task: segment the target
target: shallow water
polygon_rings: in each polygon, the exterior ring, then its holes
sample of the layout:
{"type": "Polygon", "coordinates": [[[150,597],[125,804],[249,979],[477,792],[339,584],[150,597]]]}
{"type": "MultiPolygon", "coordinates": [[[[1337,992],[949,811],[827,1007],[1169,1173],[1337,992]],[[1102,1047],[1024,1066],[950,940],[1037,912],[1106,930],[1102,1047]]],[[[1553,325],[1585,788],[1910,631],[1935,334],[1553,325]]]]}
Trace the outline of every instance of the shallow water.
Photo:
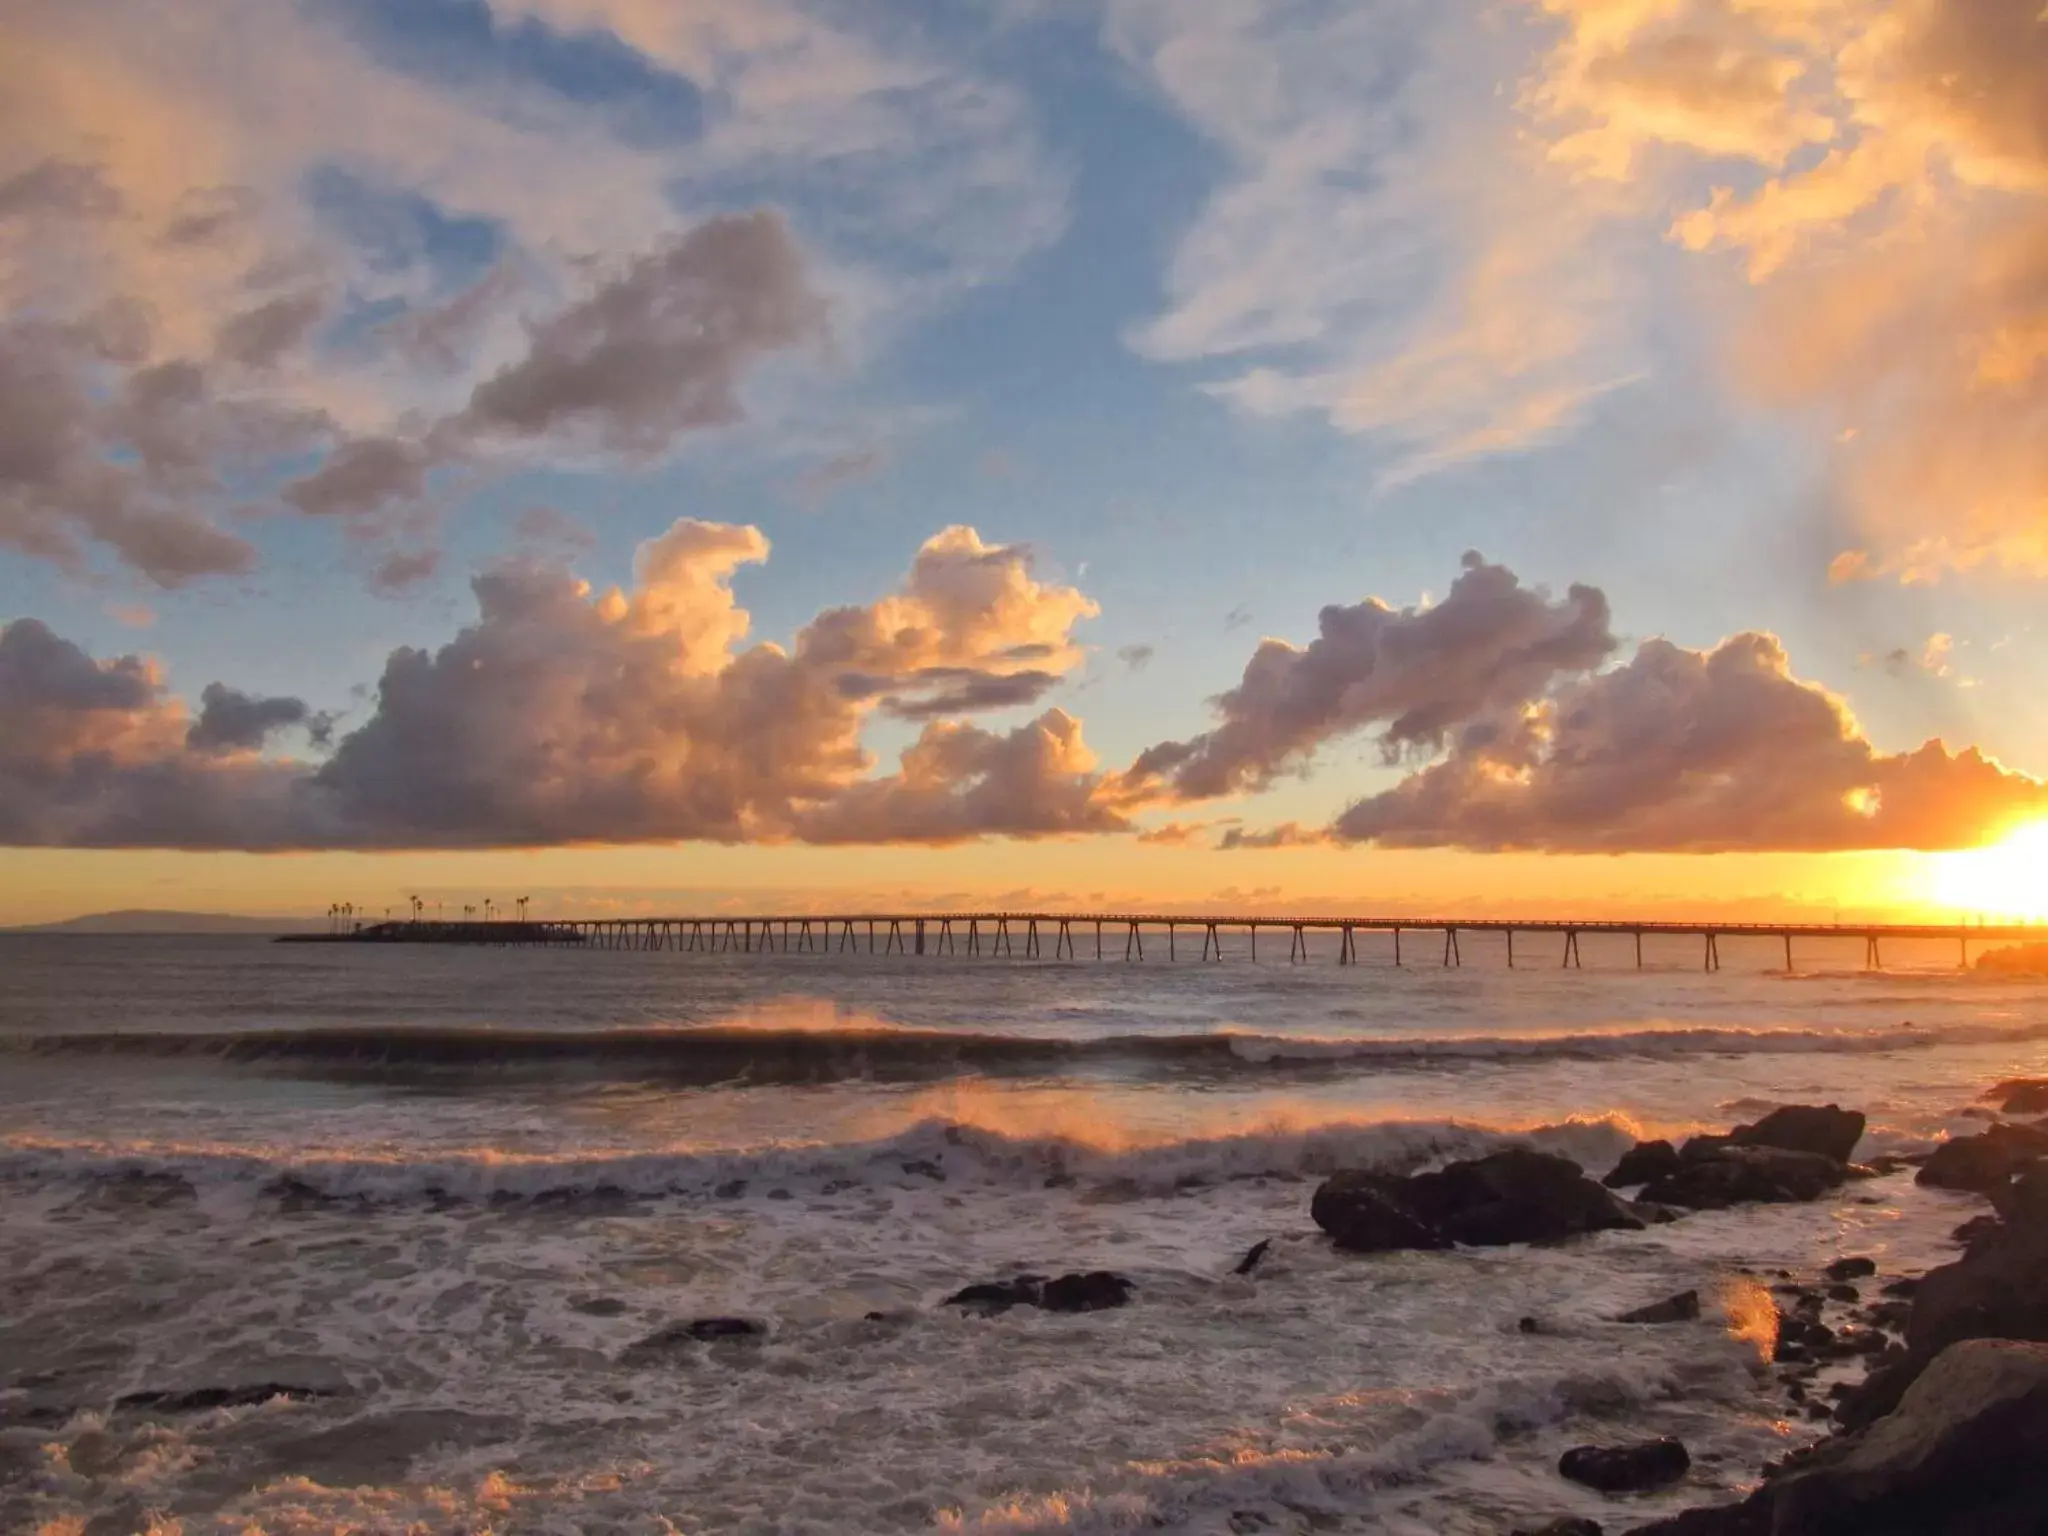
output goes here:
{"type": "Polygon", "coordinates": [[[1990,1080],[2048,1068],[2048,987],[1958,973],[1945,946],[1863,975],[1858,940],[1784,977],[1777,945],[1723,943],[1728,970],[1703,976],[1691,947],[1584,944],[1586,970],[1466,943],[1464,968],[1284,961],[1078,961],[271,946],[249,940],[0,939],[0,1530],[162,1532],[1179,1530],[1491,1533],[1580,1511],[1617,1525],[1736,1486],[1800,1433],[1720,1315],[1681,1328],[1627,1328],[1606,1318],[1681,1288],[1739,1285],[1738,1267],[1808,1271],[1842,1251],[1870,1252],[1891,1273],[1939,1262],[1969,1203],[1889,1177],[1809,1207],[1719,1214],[1554,1249],[1346,1258],[1317,1242],[1306,1209],[1317,1176],[1343,1165],[1409,1168],[1523,1139],[1603,1170],[1636,1134],[1721,1126],[1782,1101],[1837,1100],[1870,1113],[1865,1153],[1915,1147],[1976,1122],[1990,1080]],[[1654,1429],[1682,1434],[1698,1462],[1688,1485],[1624,1510],[1554,1477],[1559,1448],[1654,1429]],[[1098,1266],[1137,1280],[1136,1304],[1100,1315],[961,1317],[937,1300],[968,1281],[1098,1266]],[[320,1395],[187,1413],[113,1406],[123,1394],[272,1382],[320,1395]],[[729,1313],[762,1320],[767,1338],[620,1358],[664,1322],[729,1313]],[[1277,1239],[1253,1280],[1230,1274],[1249,1243],[1277,1239]]]}

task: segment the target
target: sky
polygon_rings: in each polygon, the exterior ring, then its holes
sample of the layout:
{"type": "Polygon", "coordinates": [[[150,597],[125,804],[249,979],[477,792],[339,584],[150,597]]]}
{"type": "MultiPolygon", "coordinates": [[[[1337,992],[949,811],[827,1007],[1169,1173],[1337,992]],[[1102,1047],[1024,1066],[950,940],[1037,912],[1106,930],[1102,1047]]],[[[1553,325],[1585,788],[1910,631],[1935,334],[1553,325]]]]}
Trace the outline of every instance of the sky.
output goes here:
{"type": "Polygon", "coordinates": [[[0,35],[0,924],[123,907],[310,913],[531,899],[540,913],[984,905],[1413,913],[2048,914],[2035,859],[2048,792],[2048,12],[2026,0],[301,0],[11,0],[0,35]]]}

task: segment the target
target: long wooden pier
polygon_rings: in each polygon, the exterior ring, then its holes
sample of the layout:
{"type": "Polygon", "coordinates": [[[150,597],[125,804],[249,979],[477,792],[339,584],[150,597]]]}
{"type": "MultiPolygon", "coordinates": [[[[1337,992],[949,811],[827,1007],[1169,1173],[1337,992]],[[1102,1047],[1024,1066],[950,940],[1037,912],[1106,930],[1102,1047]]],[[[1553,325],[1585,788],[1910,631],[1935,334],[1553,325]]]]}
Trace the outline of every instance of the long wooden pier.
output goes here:
{"type": "Polygon", "coordinates": [[[368,924],[329,935],[301,936],[297,941],[541,946],[755,955],[845,953],[1067,960],[1145,960],[1148,935],[1156,957],[1174,960],[1198,939],[1201,962],[1223,962],[1227,948],[1256,962],[1261,933],[1287,940],[1290,963],[1308,962],[1310,934],[1335,934],[1339,966],[1359,963],[1358,939],[1365,934],[1391,935],[1394,965],[1406,965],[1418,939],[1426,945],[1420,958],[1450,969],[1462,966],[1461,935],[1504,934],[1508,966],[1516,966],[1516,937],[1548,938],[1560,968],[1581,967],[1580,938],[1587,935],[1632,937],[1636,969],[1643,968],[1645,937],[1699,938],[1704,970],[1718,971],[1723,938],[1780,942],[1787,972],[1793,969],[1796,939],[1861,940],[1866,969],[1881,969],[1884,940],[1956,942],[1959,964],[1968,965],[1970,942],[2048,941],[2048,924],[1842,924],[1471,918],[1205,915],[1134,913],[984,912],[705,916],[458,922],[415,919],[368,924]]]}

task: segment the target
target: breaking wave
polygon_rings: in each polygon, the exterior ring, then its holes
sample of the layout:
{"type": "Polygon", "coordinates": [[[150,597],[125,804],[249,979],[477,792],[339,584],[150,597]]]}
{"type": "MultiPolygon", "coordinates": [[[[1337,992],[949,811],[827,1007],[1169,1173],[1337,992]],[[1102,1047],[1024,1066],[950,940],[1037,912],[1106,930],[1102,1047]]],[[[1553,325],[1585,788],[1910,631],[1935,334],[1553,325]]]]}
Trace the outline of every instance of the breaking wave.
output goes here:
{"type": "Polygon", "coordinates": [[[1515,1128],[1444,1120],[1328,1120],[1174,1138],[1133,1139],[1086,1130],[994,1125],[974,1118],[931,1116],[890,1134],[859,1142],[582,1155],[523,1155],[485,1148],[420,1156],[359,1151],[293,1151],[188,1142],[127,1142],[16,1136],[0,1140],[0,1180],[61,1184],[159,1200],[233,1190],[298,1202],[560,1202],[677,1196],[720,1199],[826,1197],[855,1188],[928,1191],[940,1185],[999,1191],[1062,1188],[1139,1199],[1246,1178],[1308,1179],[1352,1166],[1408,1171],[1445,1158],[1477,1156],[1510,1144],[1532,1146],[1604,1167],[1632,1144],[1637,1128],[1623,1116],[1515,1128]]]}
{"type": "Polygon", "coordinates": [[[826,1028],[745,1025],[569,1030],[377,1026],[256,1031],[64,1033],[12,1038],[0,1050],[50,1057],[190,1058],[328,1076],[385,1077],[531,1072],[695,1086],[820,1084],[846,1081],[921,1082],[960,1076],[1056,1076],[1096,1070],[1220,1078],[1248,1075],[1311,1077],[1480,1064],[1794,1053],[1849,1054],[1926,1050],[1947,1045],[2021,1043],[2048,1039],[2048,1023],[1866,1028],[1678,1026],[1544,1034],[1346,1037],[1271,1034],[1239,1029],[1093,1037],[907,1028],[864,1020],[826,1028]]]}

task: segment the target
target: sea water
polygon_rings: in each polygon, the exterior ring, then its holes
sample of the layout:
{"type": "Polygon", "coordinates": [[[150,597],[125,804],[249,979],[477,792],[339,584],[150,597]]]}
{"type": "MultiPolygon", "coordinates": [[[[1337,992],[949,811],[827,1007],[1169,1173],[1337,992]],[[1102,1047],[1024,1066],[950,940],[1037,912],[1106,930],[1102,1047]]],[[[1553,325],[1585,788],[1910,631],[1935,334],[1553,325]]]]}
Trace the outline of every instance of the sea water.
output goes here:
{"type": "Polygon", "coordinates": [[[1867,1112],[1866,1159],[1982,1126],[1992,1080],[2048,1069],[2048,986],[1958,970],[1952,946],[1888,949],[1886,972],[1861,972],[1862,940],[1805,943],[1789,976],[1777,943],[1721,940],[1726,969],[1708,974],[1688,942],[1583,939],[1584,969],[1464,935],[1460,969],[1364,942],[1358,966],[1274,955],[1104,961],[829,953],[711,954],[275,944],[243,939],[0,937],[0,1531],[82,1533],[1103,1531],[1493,1533],[1582,1512],[1618,1528],[1738,1489],[1817,1427],[1789,1415],[1751,1337],[1757,1284],[1858,1252],[1894,1276],[1942,1262],[1975,1202],[1888,1175],[1811,1205],[1714,1213],[1555,1247],[1357,1257],[1332,1252],[1307,1215],[1316,1180],[1344,1166],[1413,1170],[1515,1143],[1565,1153],[1598,1175],[1638,1136],[1721,1128],[1785,1102],[1835,1102],[1867,1112]],[[1620,1506],[1555,1476],[1566,1445],[1676,1433],[1696,1462],[1683,1486],[1620,1506]],[[1137,1283],[1131,1306],[1101,1313],[968,1315],[942,1298],[974,1281],[1103,1267],[1137,1283]],[[760,1338],[631,1350],[664,1325],[729,1315],[764,1325],[760,1338]],[[1651,1328],[1614,1323],[1615,1314],[1687,1288],[1708,1298],[1700,1323],[1651,1328]],[[217,1389],[229,1406],[120,1404],[122,1397],[217,1389]],[[1262,1239],[1273,1242],[1249,1277],[1233,1271],[1262,1239]]]}

